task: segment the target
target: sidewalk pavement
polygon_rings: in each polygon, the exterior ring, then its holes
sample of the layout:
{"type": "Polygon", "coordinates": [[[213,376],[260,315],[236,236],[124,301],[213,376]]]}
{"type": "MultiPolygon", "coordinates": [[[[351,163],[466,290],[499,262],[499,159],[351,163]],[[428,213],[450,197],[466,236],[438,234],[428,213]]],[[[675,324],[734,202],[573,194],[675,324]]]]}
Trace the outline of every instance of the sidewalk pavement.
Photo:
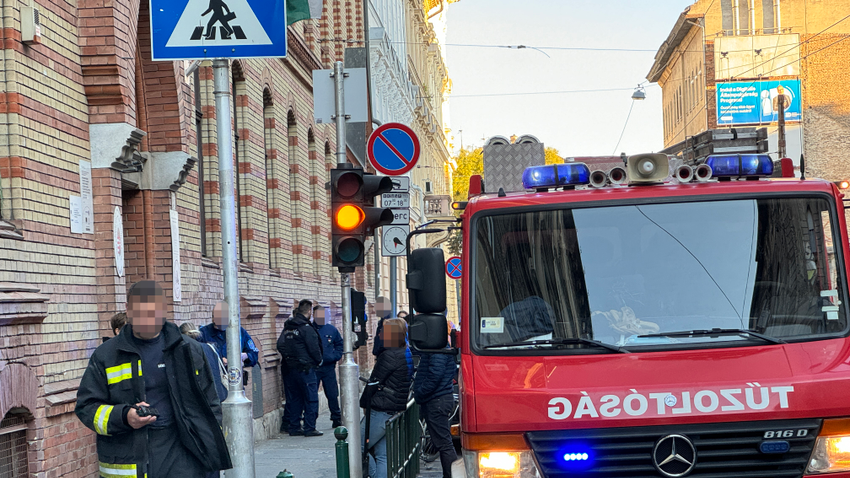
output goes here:
{"type": "MultiPolygon", "coordinates": [[[[292,437],[287,434],[278,435],[274,438],[260,441],[255,443],[255,478],[276,478],[279,473],[285,469],[293,474],[294,478],[331,478],[336,477],[335,445],[336,441],[331,426],[330,416],[327,412],[319,415],[316,428],[325,434],[320,437],[292,437]]],[[[442,474],[439,460],[432,463],[421,462],[419,478],[441,478],[442,474]]],[[[359,453],[359,447],[350,447],[350,451],[359,453]]]]}
{"type": "Polygon", "coordinates": [[[278,435],[274,438],[255,443],[255,478],[276,478],[279,473],[285,469],[293,474],[294,478],[331,478],[336,476],[335,455],[334,446],[336,442],[331,425],[330,415],[326,412],[318,416],[317,429],[325,434],[320,437],[292,437],[287,434],[278,435]]]}

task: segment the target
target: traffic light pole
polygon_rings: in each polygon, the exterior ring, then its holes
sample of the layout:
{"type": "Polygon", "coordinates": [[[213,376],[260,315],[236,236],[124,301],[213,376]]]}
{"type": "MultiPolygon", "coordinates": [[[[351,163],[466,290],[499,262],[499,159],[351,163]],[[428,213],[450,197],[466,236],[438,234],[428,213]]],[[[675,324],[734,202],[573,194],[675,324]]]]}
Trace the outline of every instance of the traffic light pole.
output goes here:
{"type": "Polygon", "coordinates": [[[390,275],[390,291],[391,309],[391,313],[390,317],[395,318],[398,312],[397,292],[397,257],[391,256],[389,261],[390,275]]]}
{"type": "Polygon", "coordinates": [[[222,427],[234,467],[225,472],[227,478],[255,478],[252,403],[245,397],[242,380],[241,339],[241,323],[239,311],[238,273],[236,233],[236,216],[234,188],[234,173],[229,78],[229,63],[227,59],[217,59],[213,61],[219,173],[222,244],[222,265],[225,300],[228,304],[229,323],[226,331],[228,378],[228,396],[222,404],[223,421],[222,427]]]}
{"type": "MultiPolygon", "coordinates": [[[[343,424],[349,430],[348,442],[356,445],[361,443],[359,396],[359,367],[353,359],[353,326],[351,300],[351,280],[349,272],[342,272],[341,277],[343,322],[342,326],[344,347],[343,348],[343,357],[339,365],[339,376],[341,395],[343,424]]],[[[346,117],[344,109],[344,80],[345,76],[343,63],[338,61],[334,65],[336,141],[337,147],[336,152],[338,165],[347,165],[346,150],[346,117]]],[[[349,453],[349,468],[352,477],[362,477],[362,462],[360,453],[349,453]]]]}

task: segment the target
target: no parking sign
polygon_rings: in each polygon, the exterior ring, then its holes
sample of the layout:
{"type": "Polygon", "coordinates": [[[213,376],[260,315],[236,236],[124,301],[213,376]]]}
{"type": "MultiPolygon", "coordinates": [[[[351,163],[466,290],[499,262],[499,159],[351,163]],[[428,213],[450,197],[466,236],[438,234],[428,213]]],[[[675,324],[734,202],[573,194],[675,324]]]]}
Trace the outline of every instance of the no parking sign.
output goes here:
{"type": "Polygon", "coordinates": [[[367,144],[367,154],[371,164],[378,171],[386,175],[395,176],[405,174],[415,166],[420,156],[420,144],[417,136],[408,126],[398,123],[387,123],[376,129],[371,135],[367,144]]]}
{"type": "Polygon", "coordinates": [[[449,278],[457,280],[462,277],[462,272],[461,257],[457,256],[449,258],[445,265],[446,273],[449,278]]]}

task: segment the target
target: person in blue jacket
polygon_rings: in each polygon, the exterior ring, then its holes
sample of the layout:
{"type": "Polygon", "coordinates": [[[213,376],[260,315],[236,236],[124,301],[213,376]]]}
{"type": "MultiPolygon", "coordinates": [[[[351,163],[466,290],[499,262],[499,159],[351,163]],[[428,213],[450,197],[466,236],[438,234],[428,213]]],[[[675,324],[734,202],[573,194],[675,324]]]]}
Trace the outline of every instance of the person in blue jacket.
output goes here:
{"type": "MultiPolygon", "coordinates": [[[[212,372],[216,390],[220,401],[223,402],[226,398],[228,393],[226,385],[222,381],[222,375],[220,362],[221,360],[215,348],[214,344],[204,344],[203,349],[212,372]]],[[[199,342],[201,334],[198,328],[191,322],[185,322],[179,328],[181,333],[199,342]]]]}
{"type": "Polygon", "coordinates": [[[323,346],[323,362],[316,370],[318,382],[322,384],[328,403],[333,428],[341,426],[341,412],[338,398],[339,394],[336,372],[336,364],[343,356],[343,340],[339,332],[334,325],[326,322],[326,312],[323,306],[317,304],[313,308],[313,321],[323,346]]]}
{"type": "Polygon", "coordinates": [[[451,478],[451,467],[457,456],[452,440],[450,426],[450,417],[454,409],[453,381],[457,367],[454,355],[422,352],[413,383],[414,400],[420,405],[421,414],[425,419],[433,443],[440,453],[440,460],[444,478],[451,478]]]}
{"type": "MultiPolygon", "coordinates": [[[[214,344],[218,353],[226,367],[227,363],[226,329],[228,325],[228,304],[223,301],[215,305],[213,312],[213,322],[200,328],[201,336],[199,340],[201,342],[214,344]]],[[[255,366],[258,362],[259,351],[248,332],[241,326],[241,358],[243,363],[243,367],[248,368],[255,366]]]]}

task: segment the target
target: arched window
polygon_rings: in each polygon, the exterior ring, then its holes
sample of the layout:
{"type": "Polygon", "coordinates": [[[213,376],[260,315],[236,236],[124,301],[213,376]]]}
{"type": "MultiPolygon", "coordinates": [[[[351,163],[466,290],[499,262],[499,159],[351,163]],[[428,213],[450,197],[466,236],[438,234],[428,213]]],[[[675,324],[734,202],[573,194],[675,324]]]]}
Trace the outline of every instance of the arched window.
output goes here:
{"type": "Polygon", "coordinates": [[[316,142],[313,130],[312,128],[308,130],[308,156],[310,176],[310,193],[311,225],[310,229],[311,233],[311,245],[312,251],[311,255],[313,267],[313,273],[318,280],[323,271],[320,266],[322,246],[320,237],[323,225],[321,219],[323,206],[321,198],[325,195],[319,193],[319,188],[324,186],[325,181],[324,176],[324,163],[323,158],[320,158],[316,146],[316,142]]]}
{"type": "MultiPolygon", "coordinates": [[[[333,212],[331,209],[331,191],[327,190],[325,196],[325,212],[322,216],[322,220],[321,224],[324,226],[324,234],[322,235],[323,245],[322,254],[323,252],[322,261],[326,274],[334,282],[337,276],[333,273],[331,251],[331,241],[330,237],[331,231],[331,224],[333,212]]],[[[330,170],[336,167],[336,159],[332,148],[329,142],[326,142],[324,148],[324,158],[325,166],[324,168],[326,181],[330,180],[330,170]]]]}
{"type": "Polygon", "coordinates": [[[276,229],[276,222],[272,219],[279,213],[275,203],[274,189],[276,189],[276,183],[277,175],[275,174],[274,161],[277,155],[274,144],[274,137],[275,123],[273,99],[270,89],[266,87],[263,94],[264,139],[265,165],[267,216],[268,254],[268,264],[271,269],[278,267],[277,251],[280,244],[276,229]]]}
{"type": "Polygon", "coordinates": [[[292,232],[293,270],[297,274],[303,272],[305,265],[302,252],[305,244],[302,222],[305,217],[303,203],[302,192],[307,190],[306,186],[301,184],[301,162],[298,156],[298,137],[296,117],[294,111],[290,110],[287,117],[288,151],[288,157],[290,172],[289,188],[290,192],[290,213],[292,218],[291,225],[292,232]]]}
{"type": "Polygon", "coordinates": [[[27,446],[27,413],[16,413],[13,409],[0,420],[0,477],[22,477],[29,476],[27,446]]]}
{"type": "Polygon", "coordinates": [[[242,235],[243,227],[243,213],[241,204],[242,178],[240,165],[244,159],[244,153],[242,145],[243,138],[240,137],[241,114],[244,108],[240,103],[240,99],[246,94],[246,88],[244,74],[241,63],[235,60],[232,66],[232,92],[233,114],[232,124],[233,128],[234,146],[235,198],[237,222],[237,231],[238,257],[239,261],[245,261],[245,256],[244,243],[242,235]]]}

